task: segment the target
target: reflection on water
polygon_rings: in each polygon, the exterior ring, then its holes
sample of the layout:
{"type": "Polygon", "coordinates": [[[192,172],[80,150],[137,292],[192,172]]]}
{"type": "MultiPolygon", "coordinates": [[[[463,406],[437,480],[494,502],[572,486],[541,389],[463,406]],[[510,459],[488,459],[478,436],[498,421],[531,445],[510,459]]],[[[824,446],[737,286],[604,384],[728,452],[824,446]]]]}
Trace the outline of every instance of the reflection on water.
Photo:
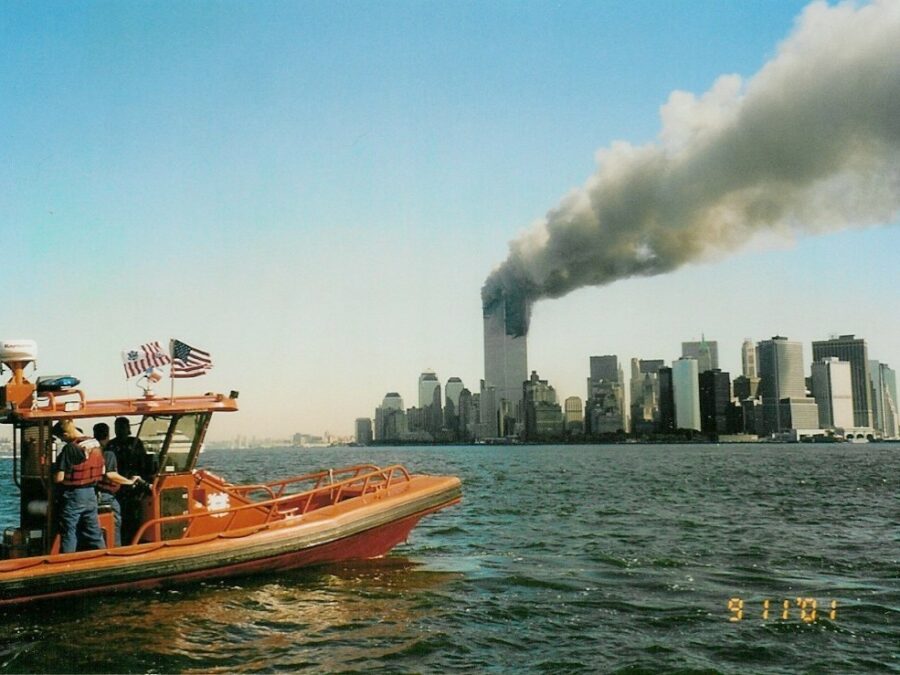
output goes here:
{"type": "Polygon", "coordinates": [[[392,557],[311,571],[296,571],[273,578],[265,576],[203,585],[191,589],[130,593],[68,602],[65,606],[49,604],[3,614],[0,625],[3,633],[0,670],[7,672],[222,672],[265,670],[277,662],[279,671],[310,667],[325,671],[378,664],[392,654],[410,648],[416,641],[414,626],[434,608],[426,596],[459,577],[457,573],[429,571],[403,557],[392,557]]]}

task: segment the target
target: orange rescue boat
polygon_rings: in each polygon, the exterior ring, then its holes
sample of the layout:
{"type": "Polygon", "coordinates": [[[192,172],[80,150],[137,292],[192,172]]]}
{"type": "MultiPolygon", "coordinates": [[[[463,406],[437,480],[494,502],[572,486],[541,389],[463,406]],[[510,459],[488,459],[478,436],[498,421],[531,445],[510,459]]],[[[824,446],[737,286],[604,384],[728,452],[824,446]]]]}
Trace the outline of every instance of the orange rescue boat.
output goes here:
{"type": "Polygon", "coordinates": [[[81,391],[65,384],[65,378],[54,378],[48,386],[29,382],[23,374],[30,354],[12,349],[0,350],[0,359],[13,373],[8,383],[0,389],[0,423],[13,425],[13,477],[20,494],[20,527],[5,530],[0,554],[0,606],[117,590],[150,588],[355,559],[379,557],[404,540],[422,517],[460,501],[462,488],[458,477],[413,475],[402,466],[357,465],[252,485],[235,485],[210,472],[194,468],[212,415],[237,411],[237,393],[196,396],[158,397],[149,392],[136,399],[88,400],[81,391]],[[51,467],[59,448],[51,433],[52,424],[66,417],[88,423],[122,416],[135,421],[145,451],[143,474],[150,486],[139,499],[133,537],[114,548],[112,513],[100,512],[100,523],[106,537],[107,549],[60,554],[51,467]]]}

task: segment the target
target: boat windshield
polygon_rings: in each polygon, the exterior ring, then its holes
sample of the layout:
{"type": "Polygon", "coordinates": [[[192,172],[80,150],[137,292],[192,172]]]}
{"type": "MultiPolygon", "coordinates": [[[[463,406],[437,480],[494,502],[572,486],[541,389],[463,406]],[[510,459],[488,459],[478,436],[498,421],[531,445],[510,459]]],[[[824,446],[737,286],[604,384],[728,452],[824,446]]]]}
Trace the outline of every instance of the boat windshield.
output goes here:
{"type": "Polygon", "coordinates": [[[190,471],[193,467],[210,417],[209,413],[187,413],[176,415],[148,416],[143,419],[138,436],[141,440],[147,453],[156,456],[161,473],[177,473],[190,471]]]}

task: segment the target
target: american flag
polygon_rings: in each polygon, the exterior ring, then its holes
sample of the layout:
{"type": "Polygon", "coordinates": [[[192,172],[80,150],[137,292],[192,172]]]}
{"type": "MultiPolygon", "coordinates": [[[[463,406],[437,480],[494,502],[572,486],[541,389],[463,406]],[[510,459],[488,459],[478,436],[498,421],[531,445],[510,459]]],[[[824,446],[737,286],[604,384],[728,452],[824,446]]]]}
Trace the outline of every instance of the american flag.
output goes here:
{"type": "Polygon", "coordinates": [[[212,368],[212,362],[210,354],[189,345],[174,338],[170,343],[170,350],[172,358],[171,367],[171,378],[188,378],[202,375],[212,368]]]}
{"type": "Polygon", "coordinates": [[[144,344],[135,349],[123,350],[122,355],[123,365],[126,372],[126,378],[139,375],[150,368],[162,366],[170,363],[170,358],[162,349],[158,341],[144,344]]]}

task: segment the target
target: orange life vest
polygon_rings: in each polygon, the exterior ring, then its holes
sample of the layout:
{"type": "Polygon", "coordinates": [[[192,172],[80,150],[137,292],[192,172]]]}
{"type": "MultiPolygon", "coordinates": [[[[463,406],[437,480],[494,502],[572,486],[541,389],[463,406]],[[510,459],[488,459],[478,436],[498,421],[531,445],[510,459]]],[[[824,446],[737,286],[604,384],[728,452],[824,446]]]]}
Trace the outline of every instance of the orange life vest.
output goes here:
{"type": "Polygon", "coordinates": [[[73,442],[85,453],[85,460],[79,464],[73,466],[65,475],[61,485],[71,488],[91,486],[96,485],[105,474],[105,462],[99,445],[94,439],[82,438],[73,442]]]}
{"type": "Polygon", "coordinates": [[[105,457],[104,459],[104,472],[98,484],[98,490],[111,494],[116,494],[122,486],[118,483],[115,483],[106,477],[106,470],[105,457]]]}

